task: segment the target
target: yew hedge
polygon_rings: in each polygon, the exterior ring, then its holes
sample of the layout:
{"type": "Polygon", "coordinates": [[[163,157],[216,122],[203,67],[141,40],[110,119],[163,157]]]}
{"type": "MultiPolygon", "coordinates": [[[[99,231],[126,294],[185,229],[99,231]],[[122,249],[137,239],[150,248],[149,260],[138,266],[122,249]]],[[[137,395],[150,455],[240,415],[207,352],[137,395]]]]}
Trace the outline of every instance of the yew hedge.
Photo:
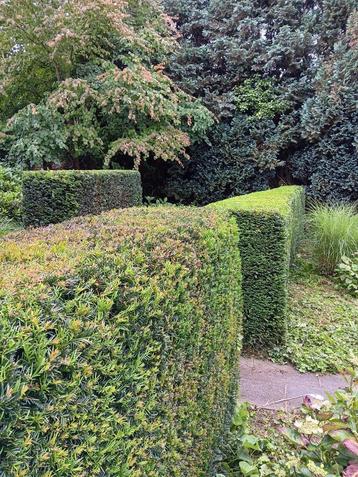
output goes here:
{"type": "Polygon", "coordinates": [[[234,220],[215,210],[169,207],[113,210],[98,216],[87,216],[42,229],[33,229],[8,236],[0,243],[0,474],[9,477],[81,477],[85,476],[158,477],[163,476],[198,477],[209,473],[214,449],[227,426],[235,400],[241,329],[241,283],[237,225],[234,220]]]}
{"type": "Polygon", "coordinates": [[[244,308],[244,342],[248,347],[261,348],[270,348],[284,343],[288,326],[287,319],[288,281],[290,264],[295,255],[299,239],[302,233],[304,214],[304,188],[299,186],[286,186],[278,188],[235,197],[211,204],[209,208],[218,208],[230,211],[235,217],[238,223],[240,232],[240,241],[239,245],[242,261],[244,308]]]}
{"type": "Polygon", "coordinates": [[[98,214],[109,209],[136,206],[142,203],[142,193],[141,178],[139,172],[130,170],[69,170],[47,171],[42,170],[23,173],[23,204],[24,222],[26,226],[40,226],[57,223],[76,216],[91,214],[98,214]]]}

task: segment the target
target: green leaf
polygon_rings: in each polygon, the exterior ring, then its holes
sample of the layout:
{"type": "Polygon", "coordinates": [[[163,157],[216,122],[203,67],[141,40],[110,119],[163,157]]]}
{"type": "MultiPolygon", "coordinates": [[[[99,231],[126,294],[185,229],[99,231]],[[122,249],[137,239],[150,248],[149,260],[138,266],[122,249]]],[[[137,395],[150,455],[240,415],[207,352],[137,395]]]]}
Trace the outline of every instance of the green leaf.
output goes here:
{"type": "Polygon", "coordinates": [[[251,476],[258,475],[258,471],[257,467],[248,463],[244,461],[242,461],[239,463],[240,469],[241,471],[244,476],[251,476]]]}
{"type": "Polygon", "coordinates": [[[245,449],[260,450],[259,439],[253,435],[244,435],[242,439],[242,444],[245,449]]]}

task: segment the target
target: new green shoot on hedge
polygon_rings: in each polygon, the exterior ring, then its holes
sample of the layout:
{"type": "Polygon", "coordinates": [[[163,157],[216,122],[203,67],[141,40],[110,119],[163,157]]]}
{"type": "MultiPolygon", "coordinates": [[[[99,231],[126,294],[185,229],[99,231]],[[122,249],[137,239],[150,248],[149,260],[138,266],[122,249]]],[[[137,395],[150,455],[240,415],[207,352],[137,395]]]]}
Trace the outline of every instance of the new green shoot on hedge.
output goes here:
{"type": "Polygon", "coordinates": [[[76,219],[54,226],[11,234],[0,242],[0,405],[1,425],[0,474],[10,477],[81,477],[85,476],[128,477],[208,476],[214,449],[228,424],[235,401],[241,330],[241,280],[237,225],[232,219],[214,210],[168,207],[124,209],[76,219]]]}
{"type": "Polygon", "coordinates": [[[285,186],[279,188],[232,198],[212,204],[208,207],[220,208],[230,211],[235,217],[238,223],[240,232],[240,249],[243,271],[244,315],[244,339],[247,346],[269,348],[284,343],[287,329],[288,274],[291,261],[294,256],[303,225],[304,209],[304,188],[297,186],[285,186]]]}

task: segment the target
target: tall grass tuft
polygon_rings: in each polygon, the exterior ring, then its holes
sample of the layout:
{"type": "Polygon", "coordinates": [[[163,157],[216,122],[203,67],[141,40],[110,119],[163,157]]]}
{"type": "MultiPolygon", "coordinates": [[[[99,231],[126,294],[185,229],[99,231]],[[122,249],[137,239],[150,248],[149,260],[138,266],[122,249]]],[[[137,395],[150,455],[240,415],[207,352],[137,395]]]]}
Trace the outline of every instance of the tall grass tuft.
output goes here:
{"type": "Polygon", "coordinates": [[[1,218],[0,216],[0,239],[7,234],[20,228],[21,226],[22,225],[18,224],[12,220],[7,218],[1,218]]]}
{"type": "Polygon", "coordinates": [[[317,204],[312,207],[309,217],[313,238],[313,251],[314,259],[320,271],[326,274],[333,274],[337,266],[340,262],[343,256],[349,256],[358,251],[358,217],[355,205],[343,204],[329,205],[317,204]]]}

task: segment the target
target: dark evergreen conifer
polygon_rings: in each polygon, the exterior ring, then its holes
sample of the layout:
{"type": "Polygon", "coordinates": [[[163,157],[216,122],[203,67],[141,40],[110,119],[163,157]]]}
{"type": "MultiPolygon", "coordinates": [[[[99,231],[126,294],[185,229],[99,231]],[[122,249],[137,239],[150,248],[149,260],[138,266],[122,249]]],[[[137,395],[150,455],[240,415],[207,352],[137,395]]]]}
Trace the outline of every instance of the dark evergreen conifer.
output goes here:
{"type": "Polygon", "coordinates": [[[188,202],[192,201],[204,203],[224,197],[266,187],[281,181],[304,183],[312,197],[329,200],[354,200],[358,198],[358,162],[354,136],[357,126],[357,31],[356,0],[166,0],[167,11],[176,18],[181,34],[181,46],[170,66],[170,73],[186,91],[203,98],[206,105],[217,115],[218,123],[210,132],[208,140],[190,148],[191,159],[183,169],[177,166],[171,168],[166,194],[188,202]]]}

